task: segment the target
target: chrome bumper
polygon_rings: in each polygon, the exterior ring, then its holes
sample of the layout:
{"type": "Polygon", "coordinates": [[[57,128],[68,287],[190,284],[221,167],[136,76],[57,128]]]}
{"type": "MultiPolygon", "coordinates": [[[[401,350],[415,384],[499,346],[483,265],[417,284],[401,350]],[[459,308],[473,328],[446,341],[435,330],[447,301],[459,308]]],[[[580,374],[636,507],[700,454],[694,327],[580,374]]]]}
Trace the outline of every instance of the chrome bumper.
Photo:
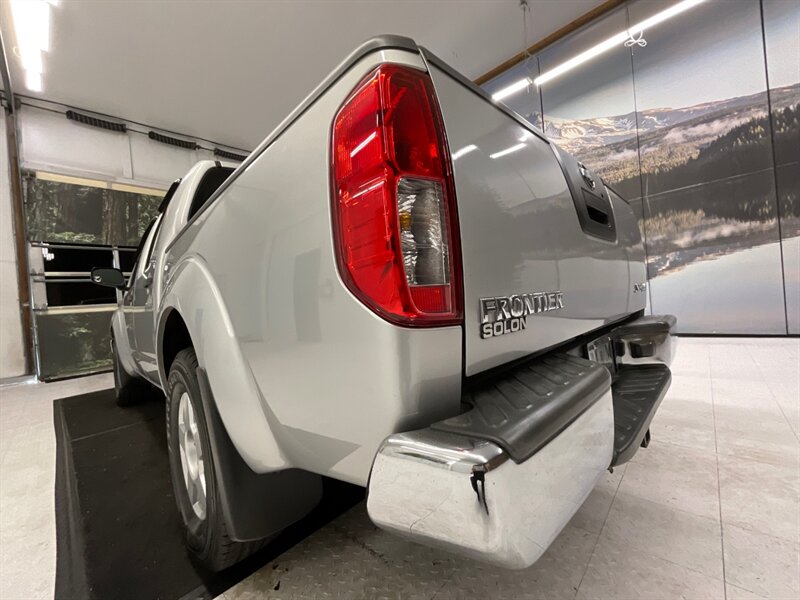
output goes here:
{"type": "Polygon", "coordinates": [[[508,568],[527,568],[540,557],[582,504],[612,460],[614,433],[612,395],[610,389],[559,434],[524,462],[516,463],[498,446],[491,442],[428,429],[394,435],[385,440],[376,457],[368,486],[367,509],[372,520],[377,526],[420,543],[444,549],[508,568]]]}

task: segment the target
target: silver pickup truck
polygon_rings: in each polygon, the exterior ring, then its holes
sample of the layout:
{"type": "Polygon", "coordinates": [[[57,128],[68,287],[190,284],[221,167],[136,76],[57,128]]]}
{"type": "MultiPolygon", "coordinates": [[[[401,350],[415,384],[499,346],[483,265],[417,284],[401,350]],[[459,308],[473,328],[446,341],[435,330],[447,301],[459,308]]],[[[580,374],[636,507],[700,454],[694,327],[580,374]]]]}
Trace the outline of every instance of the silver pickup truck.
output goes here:
{"type": "Polygon", "coordinates": [[[175,494],[190,548],[210,569],[224,569],[309,512],[320,499],[322,475],[367,487],[369,517],[381,528],[413,540],[511,568],[524,568],[538,559],[584,501],[603,472],[626,461],[649,440],[649,424],[670,383],[674,316],[644,316],[647,283],[642,240],[634,211],[591,170],[549,142],[542,133],[408,38],[384,35],[355,49],[239,167],[203,161],[172,186],[141,246],[136,266],[127,283],[119,270],[95,269],[94,282],[123,289],[123,301],[111,321],[117,401],[124,406],[142,397],[145,381],[165,391],[168,446],[175,494]]]}

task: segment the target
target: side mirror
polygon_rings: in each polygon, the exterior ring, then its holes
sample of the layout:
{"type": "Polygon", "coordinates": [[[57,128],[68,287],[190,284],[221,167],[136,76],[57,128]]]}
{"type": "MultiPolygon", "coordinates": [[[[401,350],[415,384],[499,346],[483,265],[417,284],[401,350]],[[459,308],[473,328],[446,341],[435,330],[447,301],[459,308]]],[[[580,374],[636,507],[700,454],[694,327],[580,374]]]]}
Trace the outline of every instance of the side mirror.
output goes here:
{"type": "Polygon", "coordinates": [[[114,268],[94,268],[91,272],[91,281],[96,284],[102,286],[125,290],[126,286],[125,278],[121,270],[114,268]]]}

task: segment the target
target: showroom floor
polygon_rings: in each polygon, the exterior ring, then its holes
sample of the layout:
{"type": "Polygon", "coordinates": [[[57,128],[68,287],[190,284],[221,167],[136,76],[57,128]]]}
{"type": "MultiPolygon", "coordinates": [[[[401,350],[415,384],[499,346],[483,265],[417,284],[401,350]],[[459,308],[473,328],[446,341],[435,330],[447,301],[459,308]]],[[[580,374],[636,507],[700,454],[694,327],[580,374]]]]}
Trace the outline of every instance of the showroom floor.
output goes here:
{"type": "MultiPolygon", "coordinates": [[[[543,558],[526,572],[504,571],[406,542],[377,530],[368,520],[363,503],[326,525],[222,595],[223,600],[258,598],[473,598],[800,598],[800,339],[763,339],[685,338],[680,341],[672,386],[653,424],[651,447],[638,453],[632,462],[605,478],[543,558]]],[[[55,528],[53,512],[54,443],[51,400],[109,386],[109,375],[57,383],[0,388],[0,598],[52,598],[55,562],[55,528]]]]}

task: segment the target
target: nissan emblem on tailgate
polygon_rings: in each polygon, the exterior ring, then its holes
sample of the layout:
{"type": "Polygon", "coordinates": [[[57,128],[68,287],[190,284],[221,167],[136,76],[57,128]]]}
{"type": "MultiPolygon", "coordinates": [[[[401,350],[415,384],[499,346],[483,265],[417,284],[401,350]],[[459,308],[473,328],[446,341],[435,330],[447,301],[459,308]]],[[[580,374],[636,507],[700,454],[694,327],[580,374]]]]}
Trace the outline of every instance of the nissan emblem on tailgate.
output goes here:
{"type": "Polygon", "coordinates": [[[564,308],[563,292],[559,291],[553,292],[539,292],[497,297],[479,298],[481,324],[480,335],[483,339],[525,330],[527,326],[527,316],[564,308]]]}

